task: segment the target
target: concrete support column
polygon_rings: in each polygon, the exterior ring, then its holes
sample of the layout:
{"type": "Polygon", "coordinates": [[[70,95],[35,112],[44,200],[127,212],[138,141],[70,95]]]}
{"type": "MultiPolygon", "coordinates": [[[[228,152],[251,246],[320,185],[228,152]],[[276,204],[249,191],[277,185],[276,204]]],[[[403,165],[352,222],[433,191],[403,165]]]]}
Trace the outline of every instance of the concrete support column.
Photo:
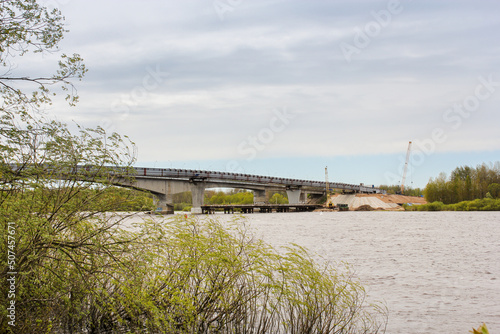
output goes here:
{"type": "Polygon", "coordinates": [[[289,204],[297,204],[304,203],[300,201],[301,199],[301,189],[287,189],[286,191],[288,198],[289,204]]]}
{"type": "Polygon", "coordinates": [[[307,203],[308,198],[307,197],[308,194],[305,192],[301,192],[300,197],[299,195],[299,199],[300,203],[307,203]]]}
{"type": "Polygon", "coordinates": [[[174,208],[173,204],[172,197],[165,194],[161,194],[158,193],[154,194],[155,200],[155,204],[157,208],[156,211],[161,213],[172,214],[174,213],[174,208]]]}
{"type": "Polygon", "coordinates": [[[195,182],[197,183],[192,183],[190,184],[192,195],[192,202],[193,206],[191,210],[192,215],[193,214],[201,214],[202,212],[201,206],[204,204],[204,199],[205,183],[203,182],[195,182]]]}
{"type": "Polygon", "coordinates": [[[253,190],[254,198],[253,202],[255,203],[253,204],[266,204],[267,197],[265,196],[267,195],[265,190],[253,190]]]}

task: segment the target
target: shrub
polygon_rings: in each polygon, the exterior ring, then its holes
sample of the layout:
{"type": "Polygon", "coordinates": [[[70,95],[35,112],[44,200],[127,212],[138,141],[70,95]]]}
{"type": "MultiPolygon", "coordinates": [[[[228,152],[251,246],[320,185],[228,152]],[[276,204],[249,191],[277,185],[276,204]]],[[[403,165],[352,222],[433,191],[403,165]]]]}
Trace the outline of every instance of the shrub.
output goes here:
{"type": "Polygon", "coordinates": [[[425,204],[418,206],[404,206],[407,211],[468,211],[500,211],[500,199],[485,198],[483,199],[478,199],[471,201],[464,201],[454,204],[450,204],[446,205],[441,202],[436,202],[425,204]]]}
{"type": "MultiPolygon", "coordinates": [[[[149,280],[138,279],[143,282],[141,290],[142,298],[135,298],[131,308],[137,310],[129,316],[135,319],[142,319],[142,323],[152,331],[163,331],[171,333],[274,333],[278,332],[313,333],[363,333],[368,330],[373,333],[379,332],[383,325],[376,317],[384,314],[382,308],[364,303],[365,292],[362,286],[348,274],[327,266],[320,266],[312,260],[306,251],[298,246],[290,246],[282,255],[261,241],[252,238],[241,223],[236,221],[229,227],[225,227],[215,219],[198,220],[193,218],[188,219],[178,218],[163,224],[146,223],[141,226],[142,244],[149,245],[140,252],[147,254],[142,267],[147,269],[149,280]],[[137,305],[140,299],[142,305],[137,305]]],[[[118,305],[127,305],[127,300],[122,300],[118,305]]]]}
{"type": "Polygon", "coordinates": [[[182,202],[180,203],[175,203],[174,206],[174,210],[177,211],[190,211],[192,206],[192,204],[190,203],[182,202]]]}
{"type": "Polygon", "coordinates": [[[445,207],[445,205],[441,202],[436,201],[436,202],[429,203],[421,205],[420,204],[417,208],[418,211],[442,211],[445,207]]]}
{"type": "Polygon", "coordinates": [[[484,205],[482,208],[483,211],[500,211],[500,199],[485,199],[484,201],[484,205]]]}
{"type": "Polygon", "coordinates": [[[469,201],[462,201],[453,205],[454,211],[467,211],[467,208],[469,201]]]}
{"type": "Polygon", "coordinates": [[[378,333],[384,330],[386,310],[378,305],[366,305],[364,288],[348,272],[315,263],[304,249],[293,245],[280,253],[261,241],[253,239],[241,222],[236,221],[229,226],[224,226],[216,220],[208,219],[200,220],[178,216],[160,223],[149,221],[136,225],[133,231],[116,230],[112,233],[98,236],[90,241],[100,244],[112,237],[114,248],[95,257],[81,253],[80,269],[72,262],[60,261],[42,266],[24,276],[18,287],[20,298],[26,297],[27,302],[19,305],[20,320],[25,333],[52,332],[62,333],[83,332],[218,333],[378,333]]]}

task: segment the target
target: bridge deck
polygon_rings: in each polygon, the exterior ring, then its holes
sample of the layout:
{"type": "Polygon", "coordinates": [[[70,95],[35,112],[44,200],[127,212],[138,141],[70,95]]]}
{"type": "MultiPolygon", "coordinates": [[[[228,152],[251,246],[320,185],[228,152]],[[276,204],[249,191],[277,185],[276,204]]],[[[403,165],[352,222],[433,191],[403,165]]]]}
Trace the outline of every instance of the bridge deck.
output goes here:
{"type": "MultiPolygon", "coordinates": [[[[215,180],[224,181],[232,181],[249,182],[258,184],[273,185],[280,185],[294,187],[312,187],[325,189],[326,185],[325,181],[318,181],[267,176],[246,174],[236,173],[198,170],[163,168],[156,168],[134,167],[135,177],[145,177],[183,179],[187,179],[193,181],[211,181],[215,180]]],[[[383,193],[385,192],[373,186],[369,187],[362,184],[357,185],[344,183],[330,182],[329,185],[330,189],[336,189],[349,190],[364,193],[383,193]]]]}

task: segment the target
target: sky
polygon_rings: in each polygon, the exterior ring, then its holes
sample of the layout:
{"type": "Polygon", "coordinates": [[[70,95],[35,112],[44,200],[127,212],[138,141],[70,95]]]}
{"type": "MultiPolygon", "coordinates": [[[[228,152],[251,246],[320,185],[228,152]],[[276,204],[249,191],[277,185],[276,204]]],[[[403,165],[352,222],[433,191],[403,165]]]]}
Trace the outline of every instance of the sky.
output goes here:
{"type": "MultiPolygon", "coordinates": [[[[337,0],[333,1],[277,0],[133,0],[43,0],[48,7],[56,6],[62,11],[68,32],[59,46],[62,53],[80,53],[89,70],[84,79],[76,84],[80,98],[79,106],[72,108],[56,102],[49,111],[61,120],[93,127],[97,126],[129,136],[137,145],[137,166],[211,170],[318,180],[324,180],[327,165],[330,182],[377,184],[400,184],[408,146],[412,141],[406,187],[424,187],[430,178],[464,165],[472,166],[500,161],[500,1],[394,1],[337,0]]],[[[48,55],[39,63],[33,62],[34,69],[50,68],[48,55]]]]}

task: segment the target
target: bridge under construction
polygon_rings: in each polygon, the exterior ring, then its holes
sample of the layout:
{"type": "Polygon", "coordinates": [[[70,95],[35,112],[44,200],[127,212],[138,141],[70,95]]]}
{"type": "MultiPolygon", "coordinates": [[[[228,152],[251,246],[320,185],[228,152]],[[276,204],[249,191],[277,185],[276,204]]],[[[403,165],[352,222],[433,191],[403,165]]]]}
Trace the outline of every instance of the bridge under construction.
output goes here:
{"type": "Polygon", "coordinates": [[[290,205],[307,204],[307,197],[321,197],[326,194],[328,185],[328,190],[338,190],[349,193],[384,193],[384,191],[373,186],[369,187],[362,184],[353,184],[296,179],[257,175],[211,171],[182,169],[134,167],[133,171],[135,172],[133,182],[123,178],[122,185],[147,190],[154,194],[158,200],[158,211],[173,212],[173,195],[180,192],[191,191],[193,204],[192,213],[203,213],[204,189],[215,188],[236,188],[254,191],[254,205],[270,204],[266,202],[268,197],[266,193],[270,191],[286,191],[290,205]]]}
{"type": "MultiPolygon", "coordinates": [[[[254,205],[267,205],[268,192],[275,191],[286,192],[290,206],[307,205],[308,198],[320,198],[333,190],[337,190],[347,193],[362,193],[369,194],[384,193],[386,192],[373,186],[369,187],[364,185],[287,178],[237,173],[197,170],[164,168],[85,166],[73,166],[68,171],[52,170],[50,166],[45,166],[54,179],[77,178],[83,181],[88,180],[88,176],[100,170],[105,169],[115,185],[149,191],[156,197],[157,211],[165,213],[173,213],[173,194],[190,191],[192,195],[193,206],[191,212],[200,215],[203,211],[205,189],[213,188],[236,188],[254,191],[254,205]]],[[[14,164],[10,164],[13,171],[22,168],[14,164]]],[[[91,182],[100,182],[95,180],[89,180],[91,182]]]]}

